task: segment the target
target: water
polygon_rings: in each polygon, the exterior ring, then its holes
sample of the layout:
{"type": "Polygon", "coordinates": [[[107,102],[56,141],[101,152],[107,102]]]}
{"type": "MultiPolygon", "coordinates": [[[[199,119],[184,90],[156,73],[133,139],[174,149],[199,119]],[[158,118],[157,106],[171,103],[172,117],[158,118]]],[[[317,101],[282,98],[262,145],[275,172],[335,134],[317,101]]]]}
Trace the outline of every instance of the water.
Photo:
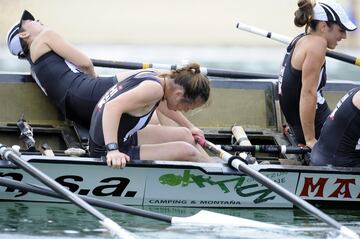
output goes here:
{"type": "MultiPolygon", "coordinates": [[[[326,224],[299,210],[285,209],[208,209],[217,212],[284,226],[286,230],[268,230],[234,227],[206,226],[173,226],[166,223],[108,210],[100,210],[106,215],[141,238],[182,238],[196,239],[211,238],[274,238],[279,239],[298,238],[302,239],[311,238],[338,238],[338,233],[326,224]]],[[[186,62],[198,62],[204,66],[214,68],[232,69],[243,71],[277,74],[283,56],[284,48],[256,48],[207,46],[199,47],[143,46],[123,46],[111,45],[105,46],[83,45],[80,48],[92,58],[99,59],[138,62],[170,64],[178,64],[186,62]]],[[[105,229],[101,227],[96,219],[87,213],[70,204],[21,203],[1,202],[0,211],[0,238],[5,239],[11,238],[29,239],[42,238],[47,239],[58,238],[111,238],[105,229]]],[[[327,65],[329,79],[358,80],[360,75],[360,68],[352,65],[328,58],[327,65]]],[[[329,215],[360,234],[360,211],[352,210],[325,210],[329,215]]],[[[13,72],[28,72],[28,64],[10,55],[5,47],[0,47],[0,71],[13,72]]],[[[200,209],[192,208],[172,208],[150,207],[144,209],[162,213],[173,216],[189,216],[197,213],[200,209]]],[[[96,68],[97,74],[114,74],[119,69],[96,68]]],[[[360,51],[348,49],[341,52],[356,56],[360,56],[360,51]]]]}
{"type": "MultiPolygon", "coordinates": [[[[218,226],[172,225],[154,220],[108,210],[99,210],[103,213],[140,238],[189,238],[193,239],[214,238],[275,238],[279,239],[298,238],[335,238],[339,236],[338,232],[325,224],[299,210],[281,209],[210,209],[210,210],[222,213],[279,225],[284,227],[284,229],[277,229],[245,228],[229,226],[218,226]]],[[[110,238],[109,234],[100,225],[94,217],[87,213],[70,204],[66,204],[18,202],[19,203],[2,202],[0,209],[0,239],[17,238],[21,239],[30,238],[110,238]]],[[[360,212],[348,210],[328,210],[327,213],[344,225],[360,233],[360,212]]],[[[192,208],[179,208],[147,207],[146,210],[162,213],[174,216],[187,216],[195,214],[200,209],[192,208]]]]}

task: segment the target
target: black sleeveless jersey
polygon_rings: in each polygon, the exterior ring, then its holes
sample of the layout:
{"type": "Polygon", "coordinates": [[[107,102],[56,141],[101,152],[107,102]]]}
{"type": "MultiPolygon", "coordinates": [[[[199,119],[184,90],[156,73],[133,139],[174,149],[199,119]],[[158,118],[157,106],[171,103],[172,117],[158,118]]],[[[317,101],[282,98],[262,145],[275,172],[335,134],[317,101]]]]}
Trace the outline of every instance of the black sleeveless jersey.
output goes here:
{"type": "Polygon", "coordinates": [[[359,143],[360,135],[360,111],[352,102],[354,95],[360,90],[360,86],[351,90],[339,101],[336,107],[327,119],[323,127],[319,140],[315,145],[312,151],[311,164],[314,165],[326,165],[330,164],[334,166],[360,166],[360,147],[359,143]]]}
{"type": "Polygon", "coordinates": [[[117,82],[116,77],[94,77],[84,73],[77,69],[74,65],[52,51],[46,53],[34,62],[33,63],[29,57],[28,60],[31,66],[32,76],[43,91],[49,98],[51,102],[57,106],[64,116],[89,129],[90,125],[91,115],[96,104],[106,91],[117,82]]]}
{"type": "MultiPolygon", "coordinates": [[[[134,88],[143,82],[149,80],[158,82],[160,84],[159,80],[156,76],[156,73],[148,71],[150,72],[141,72],[137,74],[133,75],[111,87],[100,100],[95,108],[94,112],[93,112],[90,130],[90,137],[93,142],[99,146],[103,146],[105,145],[103,132],[102,121],[104,105],[108,102],[122,94],[134,88]]],[[[123,113],[120,119],[118,130],[118,139],[119,148],[124,143],[133,135],[139,130],[143,128],[147,125],[150,120],[152,115],[159,103],[159,101],[149,112],[139,117],[131,115],[127,113],[123,113]]]]}
{"type": "MultiPolygon", "coordinates": [[[[294,132],[298,143],[305,144],[304,136],[302,131],[299,108],[301,90],[302,86],[302,71],[296,69],[292,67],[291,62],[292,57],[295,46],[299,39],[306,35],[301,34],[294,38],[287,48],[287,51],[283,61],[278,80],[279,94],[280,105],[287,122],[294,132]]],[[[315,121],[315,130],[316,138],[318,138],[320,134],[322,126],[330,112],[331,112],[323,95],[322,90],[326,83],[327,78],[326,73],[326,65],[324,64],[321,69],[319,82],[317,90],[317,105],[315,121]]]]}

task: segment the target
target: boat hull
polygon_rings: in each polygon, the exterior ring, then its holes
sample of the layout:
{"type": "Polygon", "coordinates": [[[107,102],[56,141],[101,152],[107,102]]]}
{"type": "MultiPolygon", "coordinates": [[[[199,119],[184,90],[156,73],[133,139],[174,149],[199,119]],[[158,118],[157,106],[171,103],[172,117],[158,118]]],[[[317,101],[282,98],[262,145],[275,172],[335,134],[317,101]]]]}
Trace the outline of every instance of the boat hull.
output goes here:
{"type": "MultiPolygon", "coordinates": [[[[252,178],[233,170],[222,163],[205,164],[207,163],[167,162],[154,161],[145,163],[137,162],[130,164],[124,169],[118,170],[107,167],[100,159],[59,157],[47,158],[43,156],[24,156],[28,161],[71,191],[79,195],[94,197],[100,199],[128,205],[146,206],[199,207],[267,208],[293,208],[292,204],[275,193],[263,186],[252,178]]],[[[273,180],[291,192],[317,205],[329,207],[341,205],[346,206],[352,205],[360,208],[360,169],[299,166],[267,165],[253,165],[252,167],[273,180]]],[[[47,197],[2,187],[0,191],[0,199],[14,201],[59,202],[61,200],[47,197]]],[[[4,160],[0,166],[0,176],[28,183],[42,185],[22,170],[4,160]]]]}

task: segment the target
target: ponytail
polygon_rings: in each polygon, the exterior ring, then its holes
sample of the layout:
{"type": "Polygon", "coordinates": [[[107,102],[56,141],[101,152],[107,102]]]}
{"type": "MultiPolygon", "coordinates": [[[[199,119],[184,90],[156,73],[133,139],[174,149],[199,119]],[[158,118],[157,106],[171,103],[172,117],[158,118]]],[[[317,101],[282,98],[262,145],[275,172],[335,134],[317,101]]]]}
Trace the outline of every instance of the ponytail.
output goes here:
{"type": "Polygon", "coordinates": [[[194,101],[199,98],[205,102],[209,99],[210,91],[210,85],[209,81],[207,77],[201,73],[200,69],[200,65],[196,63],[191,63],[183,67],[172,71],[168,74],[163,75],[168,76],[173,79],[174,79],[174,83],[179,85],[184,88],[184,98],[190,101],[194,101]]]}
{"type": "Polygon", "coordinates": [[[297,4],[298,5],[298,9],[296,10],[294,14],[295,16],[294,20],[294,24],[298,27],[302,27],[306,25],[306,29],[305,31],[306,33],[309,26],[314,29],[312,24],[311,26],[310,24],[313,20],[314,11],[313,10],[314,5],[311,0],[299,0],[297,4]]]}

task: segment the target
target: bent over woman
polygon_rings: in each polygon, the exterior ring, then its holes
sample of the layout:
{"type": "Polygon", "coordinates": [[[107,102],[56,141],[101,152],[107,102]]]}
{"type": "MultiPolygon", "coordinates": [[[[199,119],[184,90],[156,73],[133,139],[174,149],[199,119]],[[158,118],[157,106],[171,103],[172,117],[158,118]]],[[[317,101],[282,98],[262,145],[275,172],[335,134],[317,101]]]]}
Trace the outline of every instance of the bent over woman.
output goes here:
{"type": "Polygon", "coordinates": [[[203,136],[202,132],[188,121],[179,111],[187,111],[201,106],[207,102],[210,92],[209,82],[206,76],[202,75],[198,64],[190,64],[180,69],[161,74],[154,72],[140,72],[118,83],[106,92],[95,108],[92,118],[90,132],[90,155],[96,157],[106,155],[108,165],[117,168],[125,166],[130,159],[153,160],[178,160],[201,161],[211,161],[203,149],[194,142],[193,134],[203,136]],[[148,125],[149,120],[156,108],[167,116],[183,127],[176,127],[156,125],[148,125]]]}

